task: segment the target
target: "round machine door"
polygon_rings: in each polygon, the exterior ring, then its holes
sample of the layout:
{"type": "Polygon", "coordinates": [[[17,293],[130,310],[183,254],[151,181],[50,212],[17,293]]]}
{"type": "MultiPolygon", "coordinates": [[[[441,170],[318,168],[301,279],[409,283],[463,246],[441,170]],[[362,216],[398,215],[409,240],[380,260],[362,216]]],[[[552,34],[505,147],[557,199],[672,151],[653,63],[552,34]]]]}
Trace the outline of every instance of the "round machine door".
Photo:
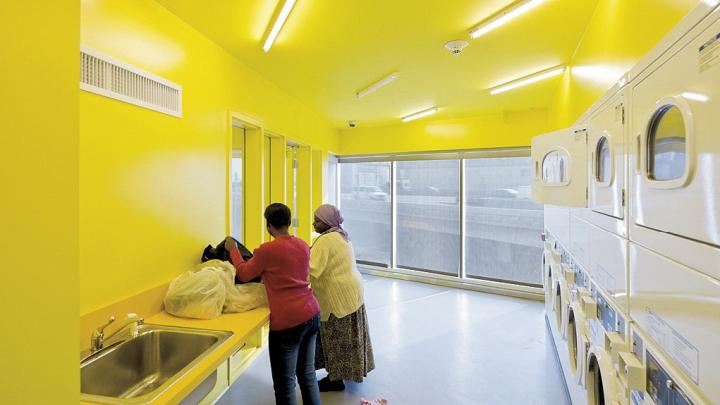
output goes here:
{"type": "Polygon", "coordinates": [[[604,348],[597,346],[592,346],[589,351],[587,357],[586,378],[587,405],[609,405],[617,403],[620,393],[616,375],[609,355],[604,348]]]}
{"type": "Polygon", "coordinates": [[[568,311],[568,304],[569,291],[566,283],[563,278],[559,278],[555,281],[554,298],[554,308],[556,328],[560,336],[564,338],[565,337],[568,311]]]}
{"type": "Polygon", "coordinates": [[[568,324],[567,335],[569,362],[571,370],[576,382],[585,387],[586,362],[590,342],[587,321],[580,302],[575,301],[570,307],[570,311],[568,315],[568,324]]]}

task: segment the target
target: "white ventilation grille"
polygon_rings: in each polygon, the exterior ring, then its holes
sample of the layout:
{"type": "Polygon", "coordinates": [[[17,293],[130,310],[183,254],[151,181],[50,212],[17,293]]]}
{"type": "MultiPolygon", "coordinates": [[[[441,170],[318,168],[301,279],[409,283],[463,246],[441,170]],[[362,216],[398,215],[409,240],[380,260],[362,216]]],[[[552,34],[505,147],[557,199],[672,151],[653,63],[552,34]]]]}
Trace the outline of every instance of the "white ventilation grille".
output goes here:
{"type": "Polygon", "coordinates": [[[81,72],[80,77],[80,88],[84,90],[177,117],[182,117],[182,88],[178,85],[128,64],[83,46],[80,55],[81,72]]]}

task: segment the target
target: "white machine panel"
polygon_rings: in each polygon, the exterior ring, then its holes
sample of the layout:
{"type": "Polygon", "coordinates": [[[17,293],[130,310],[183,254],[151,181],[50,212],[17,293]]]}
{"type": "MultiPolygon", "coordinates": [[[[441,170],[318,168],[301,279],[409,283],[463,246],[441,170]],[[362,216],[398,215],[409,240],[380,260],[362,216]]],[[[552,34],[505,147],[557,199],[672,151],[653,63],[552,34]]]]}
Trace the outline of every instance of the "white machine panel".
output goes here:
{"type": "Polygon", "coordinates": [[[545,228],[565,247],[569,246],[570,240],[570,227],[569,222],[570,216],[568,207],[546,205],[544,211],[545,228]]]}
{"type": "Polygon", "coordinates": [[[532,189],[533,193],[533,200],[538,203],[580,207],[587,207],[587,132],[583,129],[572,128],[538,136],[533,138],[531,152],[534,168],[532,189]]]}
{"type": "Polygon", "coordinates": [[[590,255],[590,263],[587,269],[598,286],[606,292],[606,297],[610,300],[624,313],[628,313],[628,302],[626,281],[627,255],[627,240],[593,225],[589,225],[587,238],[590,255]]]}
{"type": "Polygon", "coordinates": [[[674,363],[713,403],[720,403],[720,349],[718,345],[720,341],[720,281],[707,276],[668,259],[631,242],[629,251],[630,257],[630,304],[631,316],[653,341],[674,363]]]}
{"type": "Polygon", "coordinates": [[[593,211],[620,219],[624,217],[624,198],[623,193],[625,186],[625,114],[624,95],[619,93],[610,100],[590,118],[588,128],[588,147],[590,155],[589,163],[589,206],[593,211]]]}
{"type": "Polygon", "coordinates": [[[571,241],[569,250],[579,265],[585,270],[589,270],[590,261],[590,257],[589,230],[590,224],[584,220],[579,218],[574,215],[570,215],[570,237],[571,241]]]}
{"type": "MultiPolygon", "coordinates": [[[[683,46],[668,53],[672,56],[649,70],[649,74],[633,87],[632,100],[632,154],[631,158],[632,180],[632,221],[636,225],[714,246],[720,246],[720,143],[718,139],[720,132],[720,25],[717,11],[713,16],[716,21],[706,29],[693,31],[685,37],[683,46]]],[[[651,247],[662,251],[663,247],[651,247]]]]}

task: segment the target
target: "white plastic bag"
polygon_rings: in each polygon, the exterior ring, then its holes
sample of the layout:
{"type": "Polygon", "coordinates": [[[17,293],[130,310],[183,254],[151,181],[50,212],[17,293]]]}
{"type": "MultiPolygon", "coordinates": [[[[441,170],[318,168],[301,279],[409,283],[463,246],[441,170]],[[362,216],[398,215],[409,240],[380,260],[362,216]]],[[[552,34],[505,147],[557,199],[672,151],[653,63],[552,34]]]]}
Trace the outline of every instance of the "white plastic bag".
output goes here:
{"type": "Polygon", "coordinates": [[[172,281],[164,300],[165,310],[170,314],[181,317],[203,319],[212,319],[221,315],[226,296],[225,285],[216,269],[202,269],[196,272],[189,271],[172,281]]]}
{"type": "Polygon", "coordinates": [[[227,290],[225,305],[222,312],[244,312],[263,306],[267,306],[267,298],[265,286],[261,283],[245,283],[247,284],[236,285],[227,290]]]}
{"type": "Polygon", "coordinates": [[[223,308],[223,312],[228,313],[234,313],[245,312],[267,304],[267,298],[264,284],[260,283],[248,283],[239,285],[235,285],[235,276],[236,270],[234,266],[228,262],[217,260],[212,260],[199,264],[195,269],[212,269],[218,273],[225,287],[226,296],[223,308]]]}

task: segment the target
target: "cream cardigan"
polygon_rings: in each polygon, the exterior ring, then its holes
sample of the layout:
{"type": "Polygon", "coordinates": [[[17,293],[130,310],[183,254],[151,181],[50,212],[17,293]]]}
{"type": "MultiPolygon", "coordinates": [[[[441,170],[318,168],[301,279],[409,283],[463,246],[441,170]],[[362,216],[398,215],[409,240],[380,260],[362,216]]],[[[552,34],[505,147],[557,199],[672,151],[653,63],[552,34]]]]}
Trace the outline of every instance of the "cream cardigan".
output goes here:
{"type": "Polygon", "coordinates": [[[318,237],[312,247],[310,253],[310,277],[311,287],[320,305],[322,321],[327,321],[331,313],[338,318],[342,318],[357,311],[363,303],[363,294],[362,277],[357,269],[352,244],[344,240],[338,232],[332,232],[318,237]]]}

